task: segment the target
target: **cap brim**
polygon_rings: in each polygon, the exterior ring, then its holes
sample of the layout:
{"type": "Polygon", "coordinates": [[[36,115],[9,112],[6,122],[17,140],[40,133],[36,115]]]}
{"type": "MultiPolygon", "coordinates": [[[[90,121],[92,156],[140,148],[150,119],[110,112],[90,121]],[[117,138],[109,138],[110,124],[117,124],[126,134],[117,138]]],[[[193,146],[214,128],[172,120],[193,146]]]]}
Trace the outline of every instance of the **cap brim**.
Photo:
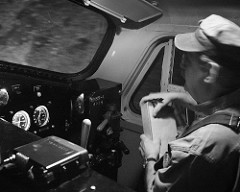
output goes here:
{"type": "Polygon", "coordinates": [[[187,33],[185,34],[180,34],[176,35],[174,42],[175,46],[180,50],[187,52],[201,52],[206,50],[206,47],[205,47],[199,43],[199,42],[196,38],[195,33],[187,33]]]}

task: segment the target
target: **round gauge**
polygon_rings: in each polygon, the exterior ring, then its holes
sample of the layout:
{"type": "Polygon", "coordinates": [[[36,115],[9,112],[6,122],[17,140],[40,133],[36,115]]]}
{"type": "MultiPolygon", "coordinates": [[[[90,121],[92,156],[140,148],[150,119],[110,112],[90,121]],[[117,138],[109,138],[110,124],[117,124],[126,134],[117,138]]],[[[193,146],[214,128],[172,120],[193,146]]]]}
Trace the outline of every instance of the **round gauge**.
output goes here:
{"type": "Polygon", "coordinates": [[[29,115],[26,111],[22,110],[21,110],[17,112],[13,115],[12,120],[12,124],[16,125],[18,127],[26,131],[29,130],[31,124],[29,115]]]}
{"type": "Polygon", "coordinates": [[[42,105],[41,105],[36,108],[35,109],[33,113],[33,121],[38,127],[42,127],[44,126],[48,123],[50,118],[49,117],[49,112],[46,106],[42,105]]]}

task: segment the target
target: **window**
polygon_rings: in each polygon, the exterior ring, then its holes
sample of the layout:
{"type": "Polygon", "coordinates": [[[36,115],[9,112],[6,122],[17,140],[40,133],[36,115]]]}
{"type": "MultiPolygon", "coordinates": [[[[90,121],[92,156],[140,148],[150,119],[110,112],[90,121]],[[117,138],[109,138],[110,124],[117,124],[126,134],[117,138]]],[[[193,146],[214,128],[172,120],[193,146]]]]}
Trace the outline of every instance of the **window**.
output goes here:
{"type": "Polygon", "coordinates": [[[184,87],[184,79],[181,74],[181,69],[180,65],[182,57],[183,52],[177,49],[176,50],[174,46],[173,49],[173,51],[172,60],[169,71],[169,75],[167,83],[167,91],[172,91],[185,92],[184,87]]]}
{"type": "Polygon", "coordinates": [[[180,65],[183,52],[177,49],[175,49],[174,60],[173,68],[172,72],[172,76],[171,83],[175,85],[182,86],[184,86],[184,80],[181,74],[181,69],[180,65]]]}
{"type": "Polygon", "coordinates": [[[161,66],[162,62],[164,53],[164,48],[162,48],[155,59],[154,59],[153,63],[138,86],[133,95],[130,102],[130,107],[132,111],[138,114],[141,114],[141,110],[139,104],[141,98],[153,92],[159,92],[160,90],[159,82],[161,81],[162,65],[161,66]]]}
{"type": "Polygon", "coordinates": [[[86,68],[92,60],[100,45],[107,31],[108,24],[106,19],[101,15],[85,8],[70,1],[64,0],[34,0],[30,1],[7,1],[1,2],[0,11],[0,60],[9,62],[21,65],[25,65],[62,73],[76,73],[86,68]]]}
{"type": "Polygon", "coordinates": [[[141,98],[149,94],[154,92],[169,91],[184,91],[183,87],[184,83],[181,73],[180,65],[182,53],[174,48],[173,42],[173,38],[167,38],[157,43],[148,51],[149,55],[145,55],[146,58],[143,63],[138,64],[139,69],[134,70],[134,73],[129,76],[131,76],[130,81],[132,82],[128,82],[128,86],[131,86],[131,88],[126,87],[127,92],[123,98],[123,102],[124,110],[123,117],[127,119],[131,119],[131,121],[140,125],[141,125],[141,110],[139,104],[141,98]]]}

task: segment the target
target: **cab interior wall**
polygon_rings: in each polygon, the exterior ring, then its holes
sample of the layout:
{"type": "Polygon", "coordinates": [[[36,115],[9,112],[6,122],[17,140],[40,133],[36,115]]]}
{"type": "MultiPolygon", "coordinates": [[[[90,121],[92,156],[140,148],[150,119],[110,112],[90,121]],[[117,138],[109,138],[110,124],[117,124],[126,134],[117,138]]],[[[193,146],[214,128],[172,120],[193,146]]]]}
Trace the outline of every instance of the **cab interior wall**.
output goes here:
{"type": "MultiPolygon", "coordinates": [[[[121,184],[137,190],[139,186],[139,181],[142,176],[142,159],[138,150],[140,138],[139,137],[142,133],[141,114],[137,113],[130,108],[131,99],[137,88],[146,78],[141,79],[135,82],[132,77],[140,75],[141,71],[136,72],[139,66],[152,65],[151,61],[157,56],[153,54],[155,48],[159,45],[163,45],[164,53],[160,64],[161,70],[159,69],[160,74],[155,74],[152,80],[155,85],[148,84],[151,90],[156,90],[157,84],[160,92],[168,89],[161,87],[160,79],[163,73],[167,74],[166,83],[170,73],[166,67],[174,58],[174,49],[172,42],[175,35],[179,33],[191,32],[196,28],[198,21],[211,14],[218,14],[227,18],[240,25],[240,2],[237,0],[201,0],[148,0],[148,2],[153,3],[162,11],[161,17],[151,23],[148,23],[142,27],[128,26],[116,19],[111,17],[116,26],[116,30],[112,28],[108,41],[102,48],[107,55],[100,55],[94,64],[94,70],[86,71],[82,71],[83,76],[78,79],[77,75],[82,73],[70,74],[49,73],[45,71],[32,69],[36,73],[29,73],[28,69],[22,68],[16,71],[14,67],[5,67],[0,63],[1,70],[0,75],[1,88],[7,87],[11,96],[7,106],[0,106],[1,117],[11,121],[14,113],[20,110],[24,109],[32,115],[35,108],[40,105],[48,106],[51,115],[50,122],[47,132],[43,130],[37,133],[43,137],[52,133],[70,139],[79,144],[80,132],[82,120],[86,118],[91,118],[95,127],[102,123],[109,114],[114,114],[114,120],[120,120],[119,123],[113,120],[112,125],[116,126],[113,137],[99,133],[91,137],[90,140],[93,144],[93,150],[97,151],[97,145],[102,146],[114,146],[120,144],[114,140],[117,138],[125,144],[131,153],[121,156],[121,162],[113,162],[117,164],[112,173],[102,169],[105,168],[110,169],[106,163],[103,168],[96,167],[98,170],[115,179],[121,184]],[[82,112],[77,106],[77,100],[83,92],[87,100],[86,107],[88,111],[82,112]],[[129,95],[129,90],[133,90],[133,94],[129,95]],[[114,30],[115,34],[111,36],[114,30]],[[56,127],[59,127],[56,132],[56,127]]],[[[73,72],[75,68],[73,64],[70,71],[73,72]]],[[[88,51],[83,51],[83,55],[88,53],[88,51]]],[[[16,36],[16,40],[22,41],[16,36]]],[[[77,49],[73,49],[75,55],[77,49]]],[[[81,56],[75,60],[81,60],[81,56]]],[[[72,41],[73,45],[77,42],[72,41]]],[[[72,13],[73,19],[75,13],[72,13]]]]}

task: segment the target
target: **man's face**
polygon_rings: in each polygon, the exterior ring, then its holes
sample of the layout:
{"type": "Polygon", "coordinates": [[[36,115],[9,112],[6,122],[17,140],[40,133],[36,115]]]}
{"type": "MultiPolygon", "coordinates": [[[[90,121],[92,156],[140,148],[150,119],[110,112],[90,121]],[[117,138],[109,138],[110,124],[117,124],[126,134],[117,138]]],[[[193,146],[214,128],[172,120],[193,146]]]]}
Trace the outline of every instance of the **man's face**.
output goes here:
{"type": "Polygon", "coordinates": [[[185,79],[185,83],[184,87],[186,91],[188,91],[191,95],[196,101],[200,101],[201,96],[203,93],[203,91],[202,91],[205,87],[204,81],[203,81],[206,75],[206,68],[203,61],[200,59],[201,55],[202,54],[196,53],[184,53],[183,56],[181,64],[183,78],[185,79]]]}

